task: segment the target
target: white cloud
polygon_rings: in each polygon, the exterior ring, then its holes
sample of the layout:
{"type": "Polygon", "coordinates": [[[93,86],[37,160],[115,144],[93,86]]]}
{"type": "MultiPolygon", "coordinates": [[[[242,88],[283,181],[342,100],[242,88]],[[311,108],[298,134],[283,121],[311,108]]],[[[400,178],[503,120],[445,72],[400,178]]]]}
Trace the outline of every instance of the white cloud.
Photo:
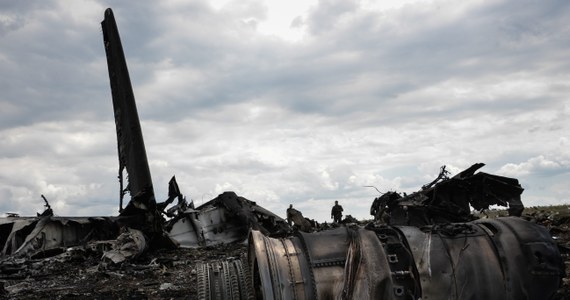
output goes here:
{"type": "Polygon", "coordinates": [[[513,163],[509,163],[503,166],[498,172],[507,176],[515,177],[526,176],[532,173],[536,173],[538,175],[545,175],[550,173],[565,172],[570,172],[570,161],[557,161],[546,158],[542,155],[536,157],[530,158],[528,161],[517,164],[513,163]]]}

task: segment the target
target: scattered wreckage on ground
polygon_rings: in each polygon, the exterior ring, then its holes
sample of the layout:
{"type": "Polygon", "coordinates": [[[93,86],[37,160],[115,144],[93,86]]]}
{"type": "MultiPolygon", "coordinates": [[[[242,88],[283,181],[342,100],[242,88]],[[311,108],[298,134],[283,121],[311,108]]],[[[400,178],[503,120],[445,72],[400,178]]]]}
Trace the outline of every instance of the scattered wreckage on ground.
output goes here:
{"type": "Polygon", "coordinates": [[[555,295],[564,272],[563,264],[558,248],[546,228],[519,218],[523,209],[520,197],[523,190],[516,179],[482,173],[474,173],[485,164],[478,163],[449,179],[443,166],[438,178],[417,192],[402,197],[397,192],[388,192],[375,199],[370,210],[376,221],[364,226],[350,226],[313,233],[300,232],[285,239],[271,238],[252,230],[249,241],[249,262],[256,298],[272,299],[550,299],[555,295]],[[480,210],[488,209],[490,205],[509,206],[510,217],[478,220],[470,211],[470,206],[480,210]]]}
{"type": "Polygon", "coordinates": [[[418,192],[403,197],[393,191],[375,199],[372,209],[377,221],[364,226],[347,224],[328,230],[313,232],[300,213],[296,214],[303,228],[295,229],[281,218],[233,192],[226,192],[197,208],[180,193],[174,177],[170,182],[167,201],[156,202],[131,84],[116,24],[111,9],[107,9],[102,24],[115,116],[119,153],[120,214],[115,217],[54,217],[46,198],[46,212],[36,217],[13,216],[0,221],[0,245],[2,249],[1,273],[17,272],[17,261],[54,256],[74,246],[100,250],[104,263],[121,264],[157,249],[184,247],[205,247],[247,240],[247,257],[234,257],[207,262],[197,262],[194,270],[197,275],[197,299],[518,299],[547,299],[554,296],[564,272],[559,249],[544,227],[513,217],[490,220],[473,220],[469,206],[479,210],[492,205],[508,205],[512,215],[522,213],[521,188],[516,179],[475,172],[483,165],[477,164],[451,178],[447,178],[444,167],[438,178],[418,192]],[[127,191],[132,198],[123,209],[123,199],[127,191]],[[128,185],[123,182],[124,170],[128,175],[128,185]],[[382,222],[384,213],[390,216],[387,223],[382,222]]]}

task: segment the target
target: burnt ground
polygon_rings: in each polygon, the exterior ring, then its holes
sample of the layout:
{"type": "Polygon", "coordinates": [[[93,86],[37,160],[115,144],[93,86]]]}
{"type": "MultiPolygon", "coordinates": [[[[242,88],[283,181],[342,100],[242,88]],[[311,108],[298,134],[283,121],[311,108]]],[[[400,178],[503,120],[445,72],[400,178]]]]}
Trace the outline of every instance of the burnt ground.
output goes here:
{"type": "Polygon", "coordinates": [[[52,258],[14,261],[13,264],[5,263],[1,268],[0,291],[2,299],[183,299],[198,299],[197,288],[196,263],[214,261],[231,257],[240,258],[247,252],[247,246],[244,242],[201,249],[190,249],[158,250],[144,255],[131,262],[118,265],[105,265],[101,260],[101,252],[87,251],[75,248],[65,253],[52,258]]]}
{"type": "MultiPolygon", "coordinates": [[[[198,299],[196,264],[202,262],[211,262],[231,257],[244,258],[248,247],[244,242],[201,249],[187,249],[159,250],[145,254],[133,261],[117,265],[108,265],[101,261],[101,252],[76,247],[58,255],[42,259],[14,259],[3,262],[0,266],[0,298],[5,299],[169,299],[198,299]]],[[[562,248],[567,274],[570,274],[570,210],[566,207],[565,212],[542,210],[534,210],[524,215],[526,219],[546,226],[562,248]]],[[[562,286],[554,299],[570,299],[570,278],[564,278],[562,286]]]]}

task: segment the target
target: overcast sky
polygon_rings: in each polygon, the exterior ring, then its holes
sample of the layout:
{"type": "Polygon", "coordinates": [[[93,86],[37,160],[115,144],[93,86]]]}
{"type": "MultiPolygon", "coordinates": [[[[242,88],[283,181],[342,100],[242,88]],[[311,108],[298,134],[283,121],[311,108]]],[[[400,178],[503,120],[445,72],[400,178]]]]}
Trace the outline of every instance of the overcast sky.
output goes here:
{"type": "Polygon", "coordinates": [[[157,200],[166,200],[168,179],[175,174],[182,192],[199,205],[225,191],[233,191],[283,216],[289,203],[317,221],[330,220],[330,208],[337,199],[348,213],[359,219],[367,218],[376,190],[362,186],[372,185],[383,191],[413,192],[436,177],[443,164],[454,174],[478,162],[486,163],[483,172],[518,178],[525,190],[521,197],[526,206],[570,203],[570,1],[452,1],[348,1],[267,0],[203,1],[0,1],[0,211],[32,215],[43,210],[42,193],[50,202],[57,216],[117,215],[119,194],[117,146],[108,74],[100,24],[107,6],[114,9],[127,60],[141,121],[157,200]]]}

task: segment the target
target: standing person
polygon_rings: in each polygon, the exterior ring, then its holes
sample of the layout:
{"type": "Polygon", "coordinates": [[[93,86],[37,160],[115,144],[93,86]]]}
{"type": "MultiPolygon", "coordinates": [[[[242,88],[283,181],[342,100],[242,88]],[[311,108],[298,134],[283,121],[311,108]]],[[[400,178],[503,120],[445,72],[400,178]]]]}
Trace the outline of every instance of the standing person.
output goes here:
{"type": "Polygon", "coordinates": [[[385,206],[385,201],[383,201],[383,197],[379,197],[375,198],[372,205],[371,204],[370,213],[373,217],[374,215],[374,221],[376,221],[380,220],[381,217],[384,212],[385,206]]]}
{"type": "Polygon", "coordinates": [[[291,203],[289,207],[286,211],[287,217],[287,221],[290,226],[292,226],[292,221],[294,213],[293,205],[291,203]]]}
{"type": "Polygon", "coordinates": [[[338,204],[338,201],[335,201],[335,204],[332,209],[331,214],[331,219],[333,219],[333,223],[339,223],[341,222],[343,209],[341,205],[338,204]]]}

